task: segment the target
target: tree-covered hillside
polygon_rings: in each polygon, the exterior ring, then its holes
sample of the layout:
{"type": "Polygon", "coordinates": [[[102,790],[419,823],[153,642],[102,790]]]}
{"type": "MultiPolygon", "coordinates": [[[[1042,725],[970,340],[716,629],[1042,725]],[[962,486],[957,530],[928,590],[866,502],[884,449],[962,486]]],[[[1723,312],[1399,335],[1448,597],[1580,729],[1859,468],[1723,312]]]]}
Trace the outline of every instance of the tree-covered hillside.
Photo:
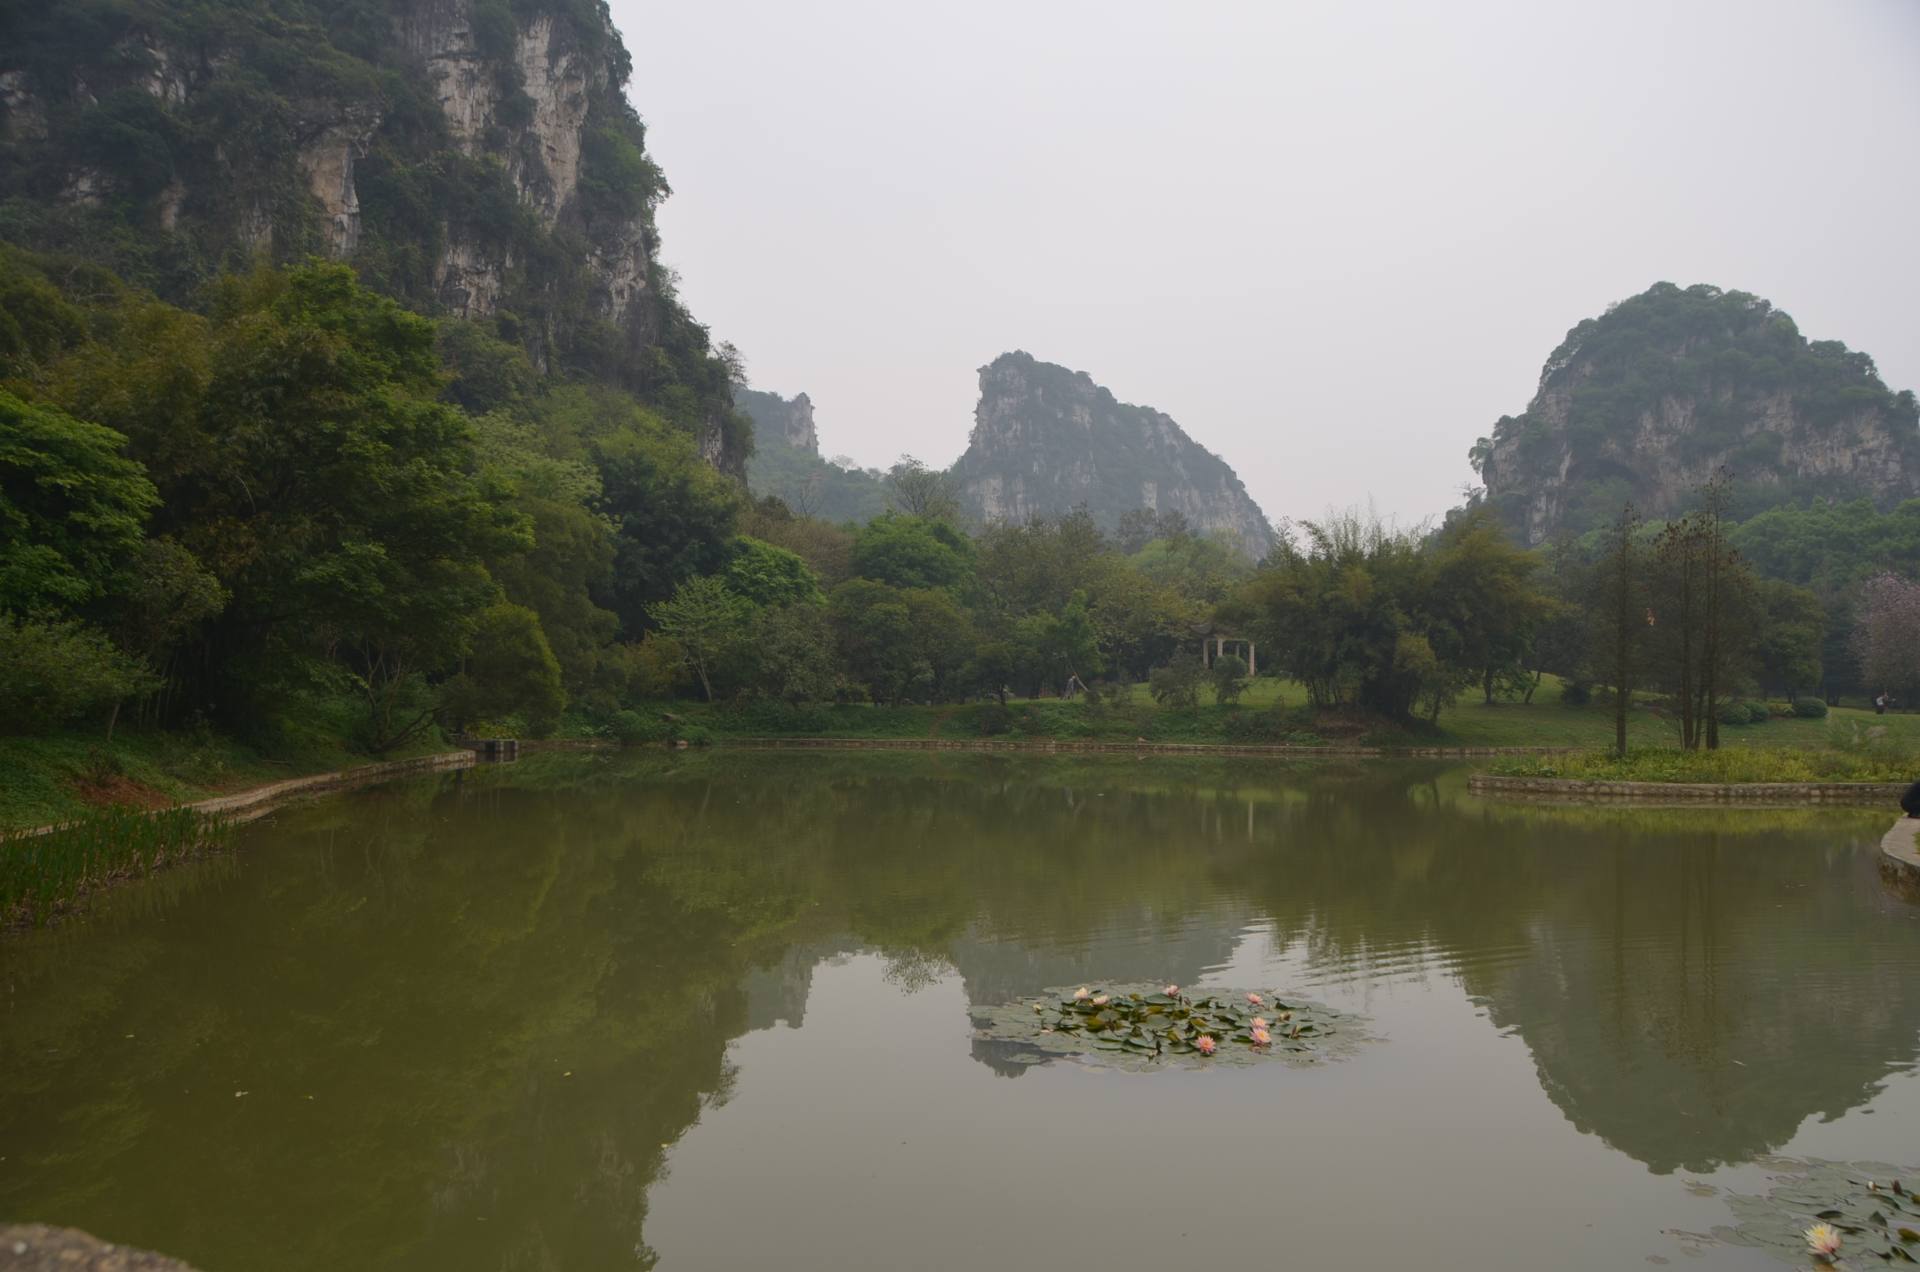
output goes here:
{"type": "Polygon", "coordinates": [[[1579,534],[1606,523],[1628,499],[1648,515],[1670,516],[1685,508],[1690,493],[1724,466],[1737,477],[1737,517],[1809,497],[1867,498],[1883,508],[1920,493],[1920,414],[1912,391],[1890,392],[1868,356],[1838,342],[1806,340],[1788,315],[1749,293],[1661,283],[1574,327],[1544,365],[1537,393],[1522,415],[1505,417],[1470,452],[1491,506],[1525,541],[1536,544],[1563,530],[1579,534]]]}

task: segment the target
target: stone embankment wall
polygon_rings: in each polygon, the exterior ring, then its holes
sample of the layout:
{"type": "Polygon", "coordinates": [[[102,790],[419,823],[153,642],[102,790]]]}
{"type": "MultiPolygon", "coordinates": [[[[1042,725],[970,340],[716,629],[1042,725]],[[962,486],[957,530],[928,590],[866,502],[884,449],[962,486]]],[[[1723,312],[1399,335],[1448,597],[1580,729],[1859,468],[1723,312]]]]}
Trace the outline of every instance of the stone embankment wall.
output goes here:
{"type": "Polygon", "coordinates": [[[1040,739],[1030,740],[893,738],[889,739],[767,737],[723,739],[724,746],[781,749],[880,749],[901,750],[1192,755],[1232,755],[1290,757],[1457,758],[1570,753],[1575,748],[1535,747],[1498,747],[1476,748],[1444,747],[1395,748],[1353,745],[1254,745],[1040,739]]]}
{"type": "Polygon", "coordinates": [[[189,1265],[167,1257],[118,1244],[103,1242],[82,1231],[38,1224],[0,1225],[0,1267],[12,1272],[195,1272],[189,1265]]]}
{"type": "Polygon", "coordinates": [[[381,762],[254,787],[236,794],[199,801],[189,806],[201,812],[225,816],[231,820],[246,821],[262,816],[288,800],[419,774],[472,767],[476,762],[475,754],[467,749],[399,760],[381,762]]]}
{"type": "Polygon", "coordinates": [[[1475,793],[1555,797],[1565,799],[1615,799],[1736,803],[1812,803],[1895,804],[1906,788],[1906,783],[1681,783],[1614,781],[1500,776],[1477,774],[1469,777],[1469,789],[1475,793]]]}
{"type": "Polygon", "coordinates": [[[1904,817],[1895,823],[1882,839],[1880,867],[1882,878],[1891,890],[1906,900],[1920,903],[1920,819],[1904,817]]]}

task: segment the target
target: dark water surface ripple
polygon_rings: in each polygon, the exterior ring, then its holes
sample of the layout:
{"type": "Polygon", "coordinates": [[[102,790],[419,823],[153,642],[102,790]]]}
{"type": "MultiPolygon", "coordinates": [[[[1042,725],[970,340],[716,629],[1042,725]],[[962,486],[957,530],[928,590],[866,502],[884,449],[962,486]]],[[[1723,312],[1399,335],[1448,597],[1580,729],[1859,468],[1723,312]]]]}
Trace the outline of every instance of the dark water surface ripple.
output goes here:
{"type": "MultiPolygon", "coordinates": [[[[74,1225],[226,1272],[249,1269],[966,1268],[1202,1266],[1616,1268],[1685,1258],[1680,1237],[1729,1221],[1716,1187],[1754,1188],[1768,1153],[1920,1163],[1920,912],[1882,893],[1873,854],[1887,816],[1862,812],[1564,809],[1482,803],[1448,765],[735,752],[701,756],[573,755],[397,784],[290,810],[243,832],[239,852],[104,897],[85,921],[0,944],[0,1217],[74,1225]],[[1335,1065],[1116,1074],[1065,1061],[1024,1069],[970,1036],[968,1008],[1096,980],[1284,988],[1369,1017],[1381,1039],[1335,1065]]],[[[1757,1252],[1713,1246],[1689,1267],[1767,1267],[1757,1252]]]]}

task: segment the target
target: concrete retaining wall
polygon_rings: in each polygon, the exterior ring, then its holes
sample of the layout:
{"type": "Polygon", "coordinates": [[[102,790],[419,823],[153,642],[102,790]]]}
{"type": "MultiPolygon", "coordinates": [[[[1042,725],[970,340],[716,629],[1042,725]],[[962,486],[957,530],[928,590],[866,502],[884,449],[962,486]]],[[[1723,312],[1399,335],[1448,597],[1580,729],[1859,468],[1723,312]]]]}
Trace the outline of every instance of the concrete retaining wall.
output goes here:
{"type": "Polygon", "coordinates": [[[1680,801],[1735,803],[1809,803],[1896,804],[1907,785],[1903,783],[1829,782],[1806,783],[1676,783],[1591,780],[1500,776],[1476,774],[1469,777],[1469,789],[1477,794],[1547,796],[1569,799],[1680,801]]]}

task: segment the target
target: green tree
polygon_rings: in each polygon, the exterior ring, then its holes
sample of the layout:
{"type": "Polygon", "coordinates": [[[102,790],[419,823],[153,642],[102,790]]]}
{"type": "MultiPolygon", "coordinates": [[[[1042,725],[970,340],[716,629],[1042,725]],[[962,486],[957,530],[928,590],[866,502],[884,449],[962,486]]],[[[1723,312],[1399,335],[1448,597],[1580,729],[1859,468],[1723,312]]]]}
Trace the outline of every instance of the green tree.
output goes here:
{"type": "Polygon", "coordinates": [[[1755,642],[1755,655],[1763,690],[1778,692],[1781,697],[1791,700],[1819,686],[1823,677],[1822,653],[1827,634],[1828,608],[1814,591],[1776,580],[1760,580],[1756,585],[1756,599],[1761,618],[1755,642]]]}
{"type": "Polygon", "coordinates": [[[757,694],[794,704],[833,700],[839,683],[832,628],[825,605],[805,603],[771,606],[758,611],[752,618],[748,643],[753,664],[751,684],[757,694]]]}
{"type": "Polygon", "coordinates": [[[1509,541],[1490,509],[1477,508],[1452,521],[1432,547],[1432,576],[1427,611],[1435,626],[1444,629],[1450,663],[1476,675],[1486,703],[1493,703],[1497,681],[1522,675],[1537,630],[1551,609],[1551,602],[1535,583],[1536,560],[1509,541]]]}
{"type": "Polygon", "coordinates": [[[75,418],[51,406],[30,403],[0,389],[0,609],[26,610],[44,606],[80,606],[99,598],[142,539],[144,521],[157,502],[157,493],[138,463],[120,454],[126,439],[108,428],[75,418]]]}
{"type": "Polygon", "coordinates": [[[886,480],[887,498],[890,509],[905,515],[930,521],[958,522],[961,511],[960,503],[946,472],[929,468],[919,460],[904,454],[889,471],[886,480]]]}
{"type": "Polygon", "coordinates": [[[752,613],[752,605],[732,592],[720,577],[694,577],[681,584],[671,599],[654,607],[660,633],[677,642],[701,684],[707,702],[715,700],[711,677],[716,667],[738,650],[747,632],[752,613]]]}
{"type": "Polygon", "coordinates": [[[445,687],[442,702],[453,723],[463,728],[476,720],[519,715],[533,738],[551,734],[567,706],[561,670],[533,609],[503,601],[490,607],[480,615],[462,671],[445,687]]]}
{"type": "Polygon", "coordinates": [[[823,603],[824,598],[817,579],[805,561],[796,553],[743,534],[732,541],[734,554],[722,575],[731,591],[760,606],[780,606],[823,603]]]}
{"type": "Polygon", "coordinates": [[[965,580],[971,567],[972,549],[964,535],[947,522],[894,513],[878,517],[857,533],[852,552],[852,568],[859,577],[878,581],[897,588],[953,588],[965,580]]]}
{"type": "Polygon", "coordinates": [[[1351,705],[1392,717],[1409,716],[1422,694],[1435,688],[1438,656],[1427,633],[1432,559],[1415,536],[1356,513],[1340,513],[1321,522],[1305,522],[1306,548],[1283,543],[1259,572],[1222,607],[1222,615],[1257,636],[1268,661],[1305,685],[1315,707],[1351,705]],[[1422,648],[1437,659],[1432,668],[1415,653],[1422,648]],[[1420,645],[1401,641],[1401,636],[1420,637],[1420,645]]]}
{"type": "Polygon", "coordinates": [[[901,590],[874,580],[858,577],[842,584],[829,595],[829,611],[841,663],[851,681],[861,685],[875,703],[896,703],[905,697],[914,684],[921,666],[914,646],[913,612],[901,590]]]}
{"type": "Polygon", "coordinates": [[[1646,554],[1639,541],[1640,524],[1632,504],[1624,504],[1606,535],[1606,549],[1590,576],[1589,608],[1595,671],[1610,680],[1614,697],[1615,752],[1624,757],[1627,749],[1627,716],[1644,662],[1648,632],[1654,618],[1649,602],[1646,554]]]}
{"type": "Polygon", "coordinates": [[[684,580],[724,569],[737,516],[736,497],[700,456],[690,438],[645,417],[595,440],[593,450],[603,485],[602,509],[614,522],[616,551],[606,605],[619,615],[623,630],[631,637],[647,627],[650,607],[670,597],[684,580]]]}

